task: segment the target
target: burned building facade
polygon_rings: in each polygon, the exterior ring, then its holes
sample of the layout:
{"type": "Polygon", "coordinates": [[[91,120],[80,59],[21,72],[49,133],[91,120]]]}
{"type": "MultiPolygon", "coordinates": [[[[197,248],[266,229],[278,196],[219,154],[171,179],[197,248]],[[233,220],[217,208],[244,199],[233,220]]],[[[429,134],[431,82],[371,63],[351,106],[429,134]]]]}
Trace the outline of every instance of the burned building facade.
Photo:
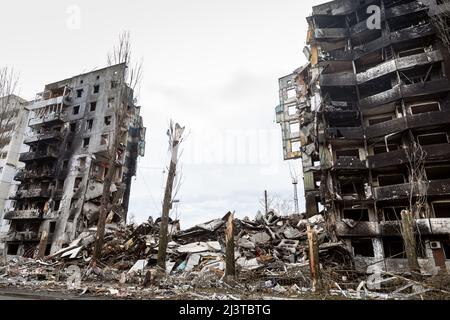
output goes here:
{"type": "Polygon", "coordinates": [[[3,217],[11,222],[7,240],[7,254],[29,257],[35,256],[43,236],[47,236],[46,255],[57,251],[77,237],[84,230],[97,224],[104,182],[112,162],[116,166],[111,189],[111,210],[108,217],[108,222],[125,222],[131,185],[131,179],[136,173],[137,157],[144,154],[145,132],[140,114],[140,107],[135,105],[134,92],[125,83],[126,64],[120,64],[44,86],[44,91],[38,94],[36,100],[29,105],[30,115],[24,143],[29,146],[29,152],[20,154],[20,161],[25,163],[25,168],[18,172],[15,179],[20,182],[20,186],[14,197],[14,208],[3,217]],[[117,149],[114,161],[110,161],[111,150],[117,149]],[[116,149],[112,147],[116,140],[120,142],[116,149]],[[120,107],[124,117],[118,118],[120,107]]]}
{"type": "Polygon", "coordinates": [[[429,3],[409,0],[337,0],[314,7],[312,15],[306,19],[309,27],[304,52],[308,60],[307,64],[279,80],[281,102],[276,111],[277,121],[282,127],[285,159],[302,159],[307,214],[311,216],[324,211],[329,232],[334,241],[343,241],[354,256],[358,268],[370,273],[382,270],[401,272],[408,269],[401,229],[401,212],[406,209],[414,213],[419,265],[423,273],[433,274],[450,268],[450,103],[449,90],[450,59],[449,48],[441,41],[440,32],[431,21],[429,3]]]}

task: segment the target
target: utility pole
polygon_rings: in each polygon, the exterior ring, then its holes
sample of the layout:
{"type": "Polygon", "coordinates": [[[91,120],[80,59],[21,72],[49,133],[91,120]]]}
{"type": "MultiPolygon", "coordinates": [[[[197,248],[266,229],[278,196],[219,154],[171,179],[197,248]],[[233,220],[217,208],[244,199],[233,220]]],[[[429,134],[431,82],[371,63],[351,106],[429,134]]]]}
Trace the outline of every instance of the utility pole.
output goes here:
{"type": "Polygon", "coordinates": [[[173,205],[172,196],[173,186],[176,175],[176,171],[177,167],[179,146],[182,141],[182,136],[184,132],[185,128],[183,128],[177,123],[174,127],[172,122],[168,133],[171,152],[171,160],[166,185],[164,197],[160,230],[159,242],[158,257],[157,262],[158,266],[164,270],[166,269],[166,254],[168,242],[168,231],[169,215],[173,205]]]}
{"type": "Polygon", "coordinates": [[[265,213],[267,216],[268,212],[268,193],[266,189],[264,193],[265,199],[265,213]]]}

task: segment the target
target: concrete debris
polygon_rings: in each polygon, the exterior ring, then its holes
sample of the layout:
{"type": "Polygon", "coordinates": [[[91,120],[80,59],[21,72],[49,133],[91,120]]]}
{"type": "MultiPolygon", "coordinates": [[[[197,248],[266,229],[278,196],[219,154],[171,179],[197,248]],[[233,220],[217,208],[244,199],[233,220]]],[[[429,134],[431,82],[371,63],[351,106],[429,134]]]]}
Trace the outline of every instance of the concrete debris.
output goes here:
{"type": "MultiPolygon", "coordinates": [[[[84,296],[107,296],[115,299],[134,298],[149,298],[162,299],[177,298],[196,299],[211,298],[211,288],[215,293],[212,299],[264,299],[270,297],[279,299],[312,297],[318,293],[311,290],[306,224],[318,232],[320,265],[328,293],[348,299],[414,299],[435,292],[434,287],[421,286],[390,275],[383,281],[376,281],[354,271],[354,261],[342,242],[332,242],[325,228],[323,216],[319,215],[305,220],[302,215],[279,216],[272,211],[267,214],[259,213],[254,221],[235,219],[235,251],[237,278],[225,278],[225,222],[228,216],[182,231],[178,231],[170,236],[165,270],[160,269],[156,262],[157,258],[160,221],[151,219],[140,225],[123,226],[112,224],[106,226],[103,254],[97,267],[92,268],[88,265],[93,251],[96,228],[89,228],[67,247],[48,257],[43,261],[10,256],[5,266],[0,266],[0,288],[13,286],[31,289],[69,290],[84,296]],[[377,286],[388,286],[392,289],[382,293],[377,286]]],[[[179,225],[179,221],[170,221],[170,225],[179,225]]]]}

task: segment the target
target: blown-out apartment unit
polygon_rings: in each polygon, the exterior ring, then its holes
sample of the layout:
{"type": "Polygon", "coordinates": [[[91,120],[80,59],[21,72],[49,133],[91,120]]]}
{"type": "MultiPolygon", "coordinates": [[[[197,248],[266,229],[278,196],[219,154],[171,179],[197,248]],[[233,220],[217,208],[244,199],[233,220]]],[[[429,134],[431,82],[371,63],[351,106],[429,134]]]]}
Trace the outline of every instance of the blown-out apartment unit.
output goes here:
{"type": "Polygon", "coordinates": [[[400,226],[401,210],[413,210],[416,221],[417,252],[422,272],[430,274],[450,268],[450,107],[449,90],[450,58],[449,49],[441,40],[441,33],[434,23],[430,13],[429,1],[393,0],[337,0],[313,7],[313,14],[307,18],[308,27],[307,45],[303,50],[309,62],[291,74],[280,79],[280,104],[275,111],[283,133],[284,156],[286,160],[302,159],[307,214],[311,216],[323,211],[327,220],[328,229],[334,241],[343,241],[355,257],[357,269],[367,272],[388,271],[409,272],[400,226]],[[373,18],[377,11],[367,10],[372,4],[379,8],[380,28],[373,28],[373,18]]]}
{"type": "Polygon", "coordinates": [[[137,158],[144,155],[145,145],[145,131],[140,113],[140,107],[135,105],[134,92],[125,84],[126,64],[120,64],[46,85],[43,92],[38,94],[36,100],[29,104],[30,113],[24,143],[29,146],[29,151],[21,154],[19,160],[26,165],[14,178],[21,183],[13,198],[13,207],[3,218],[10,221],[9,233],[6,240],[7,254],[33,257],[37,255],[40,241],[43,234],[48,234],[45,255],[53,253],[69,243],[84,230],[97,224],[104,182],[111,164],[109,155],[117,134],[120,142],[114,160],[115,171],[109,201],[112,205],[107,222],[126,222],[132,177],[136,175],[137,158]],[[122,108],[125,115],[121,124],[116,125],[118,108],[122,108]]]}

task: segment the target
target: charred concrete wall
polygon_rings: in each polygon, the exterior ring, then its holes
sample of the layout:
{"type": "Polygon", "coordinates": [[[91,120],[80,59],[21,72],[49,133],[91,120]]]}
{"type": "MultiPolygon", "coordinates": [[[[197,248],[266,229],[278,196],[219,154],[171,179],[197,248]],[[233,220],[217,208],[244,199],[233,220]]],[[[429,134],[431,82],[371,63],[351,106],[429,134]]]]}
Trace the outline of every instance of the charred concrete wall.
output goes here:
{"type": "Polygon", "coordinates": [[[328,229],[334,240],[343,240],[357,259],[359,268],[369,273],[382,269],[393,271],[406,271],[407,265],[400,230],[400,211],[413,208],[420,201],[420,208],[414,208],[416,216],[419,261],[423,272],[434,273],[441,269],[450,268],[450,142],[449,138],[450,108],[448,72],[449,50],[442,42],[438,31],[430,19],[429,6],[419,1],[406,0],[344,1],[339,0],[314,7],[313,13],[307,20],[309,27],[305,52],[309,63],[280,79],[280,105],[276,108],[277,120],[282,127],[285,160],[302,158],[307,214],[311,216],[319,213],[319,206],[324,208],[328,229]],[[418,149],[421,153],[422,180],[417,180],[411,169],[418,149]],[[370,4],[379,8],[380,28],[372,28],[369,22],[373,13],[367,13],[370,4]]]}
{"type": "Polygon", "coordinates": [[[125,85],[125,64],[120,64],[47,85],[44,90],[30,106],[31,113],[29,123],[30,132],[23,142],[31,147],[29,152],[21,154],[20,160],[27,165],[15,178],[22,183],[14,197],[14,208],[4,217],[12,222],[7,241],[8,254],[32,257],[36,252],[43,231],[49,234],[46,255],[57,251],[77,237],[84,229],[97,225],[104,180],[110,167],[109,154],[117,134],[120,143],[114,162],[116,168],[111,189],[112,209],[107,220],[111,222],[125,222],[128,205],[128,195],[131,184],[131,177],[135,175],[137,158],[136,145],[144,143],[145,133],[139,113],[141,108],[134,105],[133,91],[125,85]],[[124,122],[116,126],[117,117],[116,110],[124,107],[124,122]]]}

